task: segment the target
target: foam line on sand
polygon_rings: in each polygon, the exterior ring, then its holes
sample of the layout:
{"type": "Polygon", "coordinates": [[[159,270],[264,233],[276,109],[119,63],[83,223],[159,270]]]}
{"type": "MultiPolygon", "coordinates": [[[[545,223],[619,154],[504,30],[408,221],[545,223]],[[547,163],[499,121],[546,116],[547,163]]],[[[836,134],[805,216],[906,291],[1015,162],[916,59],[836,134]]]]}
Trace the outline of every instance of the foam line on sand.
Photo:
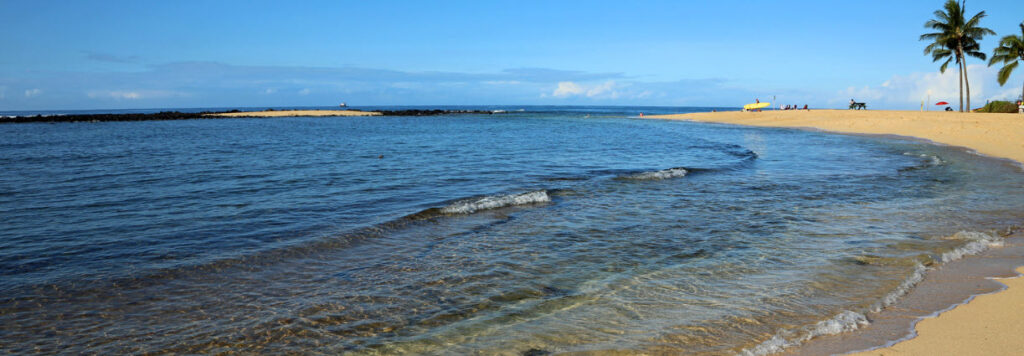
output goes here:
{"type": "MultiPolygon", "coordinates": [[[[656,119],[671,119],[768,127],[809,128],[838,133],[892,135],[913,137],[941,144],[964,147],[984,155],[1012,160],[1024,167],[1024,115],[980,113],[898,111],[811,110],[777,111],[772,110],[760,112],[717,112],[647,116],[656,119]]],[[[990,294],[978,295],[951,309],[921,320],[915,326],[916,336],[887,347],[863,352],[856,355],[1003,355],[1020,354],[1024,347],[1024,276],[998,280],[1008,286],[1004,290],[990,294]]],[[[1024,274],[1024,267],[1017,267],[1018,274],[1024,274]]]]}
{"type": "Polygon", "coordinates": [[[1009,355],[1020,354],[1023,342],[1024,328],[1024,278],[1019,274],[1024,274],[1024,267],[1019,267],[1015,278],[996,279],[1007,286],[1003,291],[976,296],[966,303],[939,314],[935,317],[923,319],[915,325],[915,331],[917,336],[888,347],[854,354],[858,356],[895,355],[1009,355]]]}

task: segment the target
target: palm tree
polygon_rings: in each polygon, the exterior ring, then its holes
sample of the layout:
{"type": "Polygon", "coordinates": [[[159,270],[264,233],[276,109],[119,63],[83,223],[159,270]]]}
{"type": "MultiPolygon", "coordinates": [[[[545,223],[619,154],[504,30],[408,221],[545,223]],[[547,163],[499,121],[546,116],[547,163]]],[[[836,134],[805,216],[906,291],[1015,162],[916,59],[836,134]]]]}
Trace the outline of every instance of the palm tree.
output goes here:
{"type": "Polygon", "coordinates": [[[950,61],[955,59],[959,68],[960,84],[960,112],[964,111],[964,90],[966,86],[967,98],[967,108],[970,109],[970,93],[965,60],[968,56],[986,60],[986,55],[980,49],[979,42],[985,34],[995,34],[991,29],[979,27],[979,21],[987,15],[983,10],[966,21],[965,15],[965,8],[963,3],[959,3],[955,0],[948,0],[944,5],[944,10],[938,10],[934,12],[935,19],[930,20],[923,25],[938,32],[928,33],[920,36],[920,40],[933,40],[925,49],[924,53],[932,55],[933,61],[946,60],[940,68],[940,72],[944,73],[950,61]]]}
{"type": "MultiPolygon", "coordinates": [[[[999,45],[994,51],[993,55],[988,65],[991,66],[997,63],[1003,63],[1003,66],[998,73],[997,80],[1002,87],[1008,80],[1010,75],[1018,65],[1018,60],[1024,61],[1024,22],[1020,23],[1021,32],[1021,36],[1011,35],[1007,35],[1000,40],[999,45]]],[[[1024,86],[1022,86],[1022,100],[1024,100],[1024,86]]]]}

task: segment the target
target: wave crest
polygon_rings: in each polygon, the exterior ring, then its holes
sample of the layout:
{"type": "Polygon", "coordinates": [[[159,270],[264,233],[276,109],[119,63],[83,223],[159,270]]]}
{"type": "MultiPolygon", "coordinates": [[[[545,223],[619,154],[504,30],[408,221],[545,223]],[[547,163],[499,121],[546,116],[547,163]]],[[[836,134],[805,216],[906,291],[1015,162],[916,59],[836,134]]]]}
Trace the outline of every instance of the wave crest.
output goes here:
{"type": "MultiPolygon", "coordinates": [[[[870,324],[866,315],[851,311],[843,311],[832,318],[819,322],[812,327],[804,328],[802,334],[787,330],[782,330],[771,338],[752,348],[741,350],[740,355],[764,355],[782,352],[787,348],[798,346],[807,341],[820,336],[831,335],[853,331],[870,324]]],[[[982,232],[961,231],[945,239],[969,241],[962,246],[942,254],[938,262],[943,263],[959,260],[965,256],[977,254],[992,248],[1004,246],[1003,240],[999,235],[982,232]]],[[[929,268],[918,262],[912,273],[895,289],[881,299],[871,307],[868,311],[876,313],[894,304],[923,280],[929,268]]]]}
{"type": "Polygon", "coordinates": [[[870,324],[870,322],[864,314],[851,311],[843,311],[829,319],[821,321],[806,329],[802,336],[795,338],[786,339],[786,335],[791,333],[785,331],[775,335],[771,338],[750,349],[745,349],[739,354],[752,356],[755,355],[766,355],[781,352],[787,348],[797,346],[807,341],[820,336],[832,335],[854,331],[870,324]]]}
{"type": "Polygon", "coordinates": [[[535,191],[519,194],[488,196],[480,198],[458,201],[440,209],[440,212],[444,214],[471,214],[481,210],[488,210],[511,206],[525,205],[550,202],[551,200],[546,190],[535,191]]]}
{"type": "Polygon", "coordinates": [[[922,153],[918,154],[910,152],[906,152],[902,155],[908,156],[912,156],[919,157],[925,160],[925,164],[926,163],[931,166],[938,166],[947,162],[937,155],[935,155],[922,153]]]}
{"type": "Polygon", "coordinates": [[[951,251],[942,254],[940,260],[943,263],[959,260],[965,256],[974,255],[985,251],[991,248],[1004,246],[1003,239],[996,235],[980,232],[976,232],[960,231],[948,239],[963,240],[971,241],[966,244],[951,251]]]}
{"type": "Polygon", "coordinates": [[[915,286],[923,280],[928,269],[923,264],[917,263],[913,272],[910,276],[909,276],[894,290],[885,296],[871,308],[871,312],[878,312],[894,304],[902,297],[908,293],[915,286]]]}
{"type": "Polygon", "coordinates": [[[637,180],[660,180],[683,177],[687,175],[688,170],[682,167],[678,167],[655,171],[639,173],[622,177],[622,179],[637,180]]]}

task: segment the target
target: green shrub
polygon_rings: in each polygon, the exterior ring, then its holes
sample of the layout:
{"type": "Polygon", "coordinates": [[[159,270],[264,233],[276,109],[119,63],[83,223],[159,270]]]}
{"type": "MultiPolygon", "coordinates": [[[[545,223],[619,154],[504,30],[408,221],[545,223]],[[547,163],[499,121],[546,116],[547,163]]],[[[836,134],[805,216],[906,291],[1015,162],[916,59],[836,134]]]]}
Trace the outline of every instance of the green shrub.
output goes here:
{"type": "Polygon", "coordinates": [[[996,113],[1018,113],[1018,108],[1016,104],[1012,102],[1004,101],[992,101],[983,107],[976,110],[977,112],[996,113]]]}

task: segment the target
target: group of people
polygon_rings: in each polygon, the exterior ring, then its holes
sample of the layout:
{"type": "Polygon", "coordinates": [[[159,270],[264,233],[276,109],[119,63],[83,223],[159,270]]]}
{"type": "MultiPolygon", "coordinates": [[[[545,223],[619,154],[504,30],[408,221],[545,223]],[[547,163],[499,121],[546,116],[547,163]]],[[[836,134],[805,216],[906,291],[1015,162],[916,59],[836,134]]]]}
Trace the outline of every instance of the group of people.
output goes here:
{"type": "MultiPolygon", "coordinates": [[[[801,108],[796,105],[780,105],[779,108],[781,110],[809,110],[807,105],[806,104],[801,108]]],[[[755,103],[760,103],[759,98],[755,98],[755,103]]],[[[756,111],[760,112],[762,110],[758,109],[754,109],[754,111],[756,111]]]]}

